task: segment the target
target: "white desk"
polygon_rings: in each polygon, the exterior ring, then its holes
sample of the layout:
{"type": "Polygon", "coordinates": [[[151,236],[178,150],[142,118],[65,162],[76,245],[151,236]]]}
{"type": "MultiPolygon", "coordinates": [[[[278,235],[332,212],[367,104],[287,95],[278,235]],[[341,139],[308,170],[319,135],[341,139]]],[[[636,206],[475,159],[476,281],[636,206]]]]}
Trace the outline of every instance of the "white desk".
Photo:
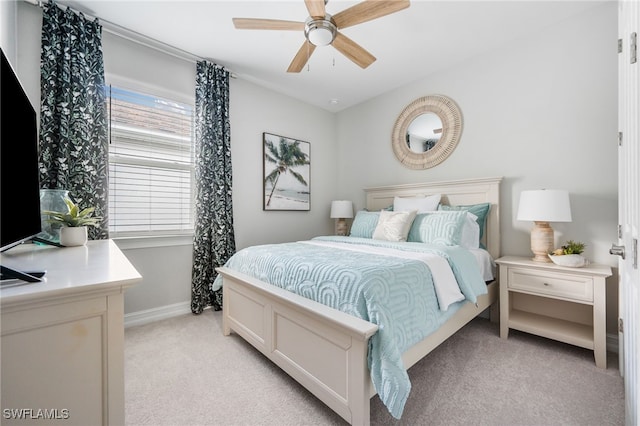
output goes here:
{"type": "Polygon", "coordinates": [[[0,287],[1,325],[1,364],[2,424],[124,425],[124,312],[123,293],[126,288],[141,280],[141,276],[111,240],[89,241],[86,246],[62,248],[26,244],[12,249],[0,255],[0,263],[4,266],[24,271],[47,270],[42,283],[26,283],[15,280],[0,287]]]}

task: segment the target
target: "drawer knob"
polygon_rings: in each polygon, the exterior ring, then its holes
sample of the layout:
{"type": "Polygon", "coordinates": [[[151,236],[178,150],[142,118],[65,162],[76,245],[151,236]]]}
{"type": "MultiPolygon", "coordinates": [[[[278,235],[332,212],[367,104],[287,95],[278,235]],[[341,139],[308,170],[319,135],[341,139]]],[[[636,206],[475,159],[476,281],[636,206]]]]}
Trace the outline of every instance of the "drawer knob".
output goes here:
{"type": "Polygon", "coordinates": [[[543,286],[550,286],[550,284],[546,282],[542,283],[545,285],[543,286]]]}

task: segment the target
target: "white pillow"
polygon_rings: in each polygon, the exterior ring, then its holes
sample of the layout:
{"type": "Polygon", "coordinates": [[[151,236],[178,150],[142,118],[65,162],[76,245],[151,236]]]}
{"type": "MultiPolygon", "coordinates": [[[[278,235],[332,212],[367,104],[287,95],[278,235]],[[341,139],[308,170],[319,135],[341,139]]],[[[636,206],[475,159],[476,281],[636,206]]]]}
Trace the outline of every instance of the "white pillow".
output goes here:
{"type": "Polygon", "coordinates": [[[372,238],[377,240],[396,241],[406,241],[410,228],[417,213],[416,210],[408,211],[390,211],[382,210],[376,227],[373,234],[372,238]]]}
{"type": "Polygon", "coordinates": [[[467,212],[467,218],[462,228],[460,242],[460,246],[470,249],[479,249],[480,230],[479,225],[477,221],[477,216],[472,213],[467,212]]]}
{"type": "Polygon", "coordinates": [[[425,197],[394,197],[393,211],[409,211],[416,210],[418,214],[437,210],[441,199],[441,194],[437,194],[425,197]]]}

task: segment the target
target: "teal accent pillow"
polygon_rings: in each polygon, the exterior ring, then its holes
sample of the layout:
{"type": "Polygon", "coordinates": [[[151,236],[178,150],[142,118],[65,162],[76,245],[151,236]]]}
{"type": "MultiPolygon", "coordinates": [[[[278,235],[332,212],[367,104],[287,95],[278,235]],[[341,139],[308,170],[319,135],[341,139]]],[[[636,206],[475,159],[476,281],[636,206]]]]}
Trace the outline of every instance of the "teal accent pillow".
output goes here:
{"type": "Polygon", "coordinates": [[[462,234],[463,226],[467,218],[467,213],[463,211],[438,212],[418,214],[414,220],[406,241],[446,245],[449,246],[460,245],[462,238],[462,234]]]}
{"type": "Polygon", "coordinates": [[[357,212],[351,227],[350,236],[354,237],[367,238],[372,238],[378,222],[380,214],[380,212],[373,212],[362,210],[357,212]]]}
{"type": "Polygon", "coordinates": [[[439,204],[438,210],[447,211],[468,211],[475,215],[477,218],[476,222],[478,223],[480,231],[480,240],[482,240],[485,230],[486,219],[490,208],[490,203],[479,203],[481,204],[452,206],[439,204]]]}

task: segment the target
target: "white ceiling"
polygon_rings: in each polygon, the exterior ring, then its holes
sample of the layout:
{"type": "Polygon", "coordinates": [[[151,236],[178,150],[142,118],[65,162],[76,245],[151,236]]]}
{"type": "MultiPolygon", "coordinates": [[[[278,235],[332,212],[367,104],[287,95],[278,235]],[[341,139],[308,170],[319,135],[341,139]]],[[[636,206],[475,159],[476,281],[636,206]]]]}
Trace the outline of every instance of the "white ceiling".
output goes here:
{"type": "MultiPolygon", "coordinates": [[[[541,31],[545,27],[602,3],[596,0],[582,1],[565,0],[543,1],[504,0],[500,1],[412,0],[409,8],[381,18],[344,29],[343,33],[378,58],[368,69],[362,69],[344,57],[331,46],[317,48],[303,71],[297,74],[286,73],[287,67],[304,41],[304,33],[299,31],[236,30],[231,22],[233,17],[278,19],[304,21],[308,13],[303,0],[276,1],[272,0],[211,0],[187,1],[153,0],[128,1],[116,0],[61,0],[57,2],[100,19],[107,25],[113,24],[141,34],[189,53],[225,66],[237,76],[330,111],[341,110],[490,50],[524,35],[541,31]]],[[[330,0],[326,6],[327,13],[334,14],[353,5],[358,1],[330,0]]]]}

